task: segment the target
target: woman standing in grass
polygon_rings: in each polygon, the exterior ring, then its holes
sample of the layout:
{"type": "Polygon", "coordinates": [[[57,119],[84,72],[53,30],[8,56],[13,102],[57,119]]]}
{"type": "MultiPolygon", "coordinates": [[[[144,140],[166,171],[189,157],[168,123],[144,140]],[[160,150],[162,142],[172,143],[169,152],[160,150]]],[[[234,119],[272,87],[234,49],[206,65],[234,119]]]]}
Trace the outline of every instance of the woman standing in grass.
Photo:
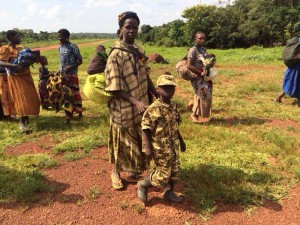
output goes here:
{"type": "Polygon", "coordinates": [[[121,41],[117,41],[107,61],[105,72],[107,86],[106,90],[111,92],[115,95],[108,103],[110,119],[110,131],[109,144],[110,162],[114,165],[111,176],[112,182],[112,186],[116,189],[123,189],[123,184],[120,175],[120,171],[128,171],[127,181],[137,181],[138,175],[144,170],[144,165],[142,156],[141,125],[142,114],[148,106],[149,102],[148,95],[148,91],[157,95],[155,88],[149,76],[149,69],[144,52],[141,48],[134,43],[137,35],[140,22],[139,18],[135,12],[124,12],[118,16],[118,21],[120,29],[118,33],[121,41]]]}
{"type": "MultiPolygon", "coordinates": [[[[213,85],[212,81],[205,81],[204,78],[206,75],[205,69],[202,60],[208,58],[208,55],[205,48],[203,47],[205,43],[206,38],[204,32],[197,32],[195,36],[195,45],[189,50],[187,64],[188,69],[199,76],[192,80],[191,81],[194,91],[194,100],[192,112],[191,117],[194,122],[208,122],[210,118],[211,114],[212,100],[212,93],[213,85]]],[[[214,67],[214,62],[208,65],[210,67],[214,67]]]]}
{"type": "MultiPolygon", "coordinates": [[[[6,71],[4,67],[0,67],[0,120],[10,118],[11,115],[16,115],[15,110],[12,98],[10,92],[9,92],[7,75],[6,71]]],[[[0,52],[4,51],[5,46],[2,46],[1,43],[5,41],[4,40],[2,41],[1,39],[0,48],[0,52]]]]}
{"type": "Polygon", "coordinates": [[[78,113],[78,118],[81,119],[82,117],[82,101],[79,88],[78,68],[82,63],[82,58],[79,49],[76,44],[71,43],[69,40],[70,36],[70,32],[66,29],[60,29],[58,32],[58,36],[60,43],[59,51],[60,57],[60,68],[59,72],[61,76],[63,85],[66,85],[71,93],[70,94],[71,97],[65,99],[65,110],[66,124],[69,124],[74,112],[78,113]]]}
{"type": "Polygon", "coordinates": [[[40,109],[40,103],[39,98],[32,79],[31,72],[29,67],[24,68],[23,66],[16,64],[9,63],[13,60],[16,59],[18,54],[23,48],[20,44],[21,39],[19,33],[13,30],[6,31],[6,37],[10,44],[0,47],[0,66],[2,67],[14,69],[17,72],[11,73],[13,74],[7,76],[8,87],[10,96],[13,101],[13,105],[15,112],[10,112],[9,116],[10,115],[14,114],[20,117],[20,121],[19,125],[20,129],[23,133],[28,133],[31,131],[28,127],[29,119],[28,115],[39,115],[40,109]]]}

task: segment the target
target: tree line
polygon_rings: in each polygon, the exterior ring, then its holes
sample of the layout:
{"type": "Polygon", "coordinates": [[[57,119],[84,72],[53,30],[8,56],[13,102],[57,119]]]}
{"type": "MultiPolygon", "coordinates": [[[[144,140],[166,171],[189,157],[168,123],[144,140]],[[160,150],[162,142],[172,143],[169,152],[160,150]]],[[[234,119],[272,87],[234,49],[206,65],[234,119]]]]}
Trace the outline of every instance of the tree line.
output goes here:
{"type": "MultiPolygon", "coordinates": [[[[41,31],[39,33],[35,33],[32,29],[21,29],[16,28],[12,29],[15,30],[19,32],[22,39],[22,43],[28,43],[41,42],[54,41],[58,39],[57,32],[53,32],[41,31]]],[[[116,34],[108,33],[71,33],[72,40],[77,39],[93,39],[97,38],[101,39],[110,38],[116,38],[117,36],[116,34]]],[[[2,44],[7,43],[6,36],[5,38],[6,31],[2,31],[1,33],[0,31],[0,44],[2,44]]]]}
{"type": "MultiPolygon", "coordinates": [[[[190,46],[193,42],[194,36],[197,31],[203,31],[207,38],[206,45],[211,48],[230,48],[249,47],[255,45],[267,47],[271,47],[275,45],[281,45],[285,44],[286,40],[294,35],[296,27],[300,27],[300,0],[237,0],[233,1],[227,0],[220,0],[218,6],[212,5],[196,5],[185,9],[182,14],[183,20],[178,19],[163,25],[159,26],[142,25],[139,32],[138,39],[145,43],[168,47],[179,46],[190,46]]],[[[57,40],[57,32],[40,31],[40,33],[34,33],[32,29],[22,29],[15,28],[21,35],[23,43],[29,43],[43,41],[50,41],[57,40]]],[[[107,38],[117,38],[116,33],[71,33],[72,39],[107,38]]],[[[6,43],[5,36],[5,30],[0,33],[0,44],[6,43]]]]}
{"type": "Polygon", "coordinates": [[[139,39],[144,43],[161,45],[169,47],[176,46],[188,46],[193,42],[194,36],[197,31],[203,31],[206,35],[207,39],[206,44],[212,48],[225,48],[248,47],[255,45],[267,47],[271,47],[277,44],[284,44],[288,38],[294,35],[296,27],[300,27],[300,0],[235,0],[231,5],[229,1],[220,1],[219,6],[211,5],[198,5],[187,8],[183,11],[182,16],[185,20],[177,20],[158,26],[142,25],[139,34],[139,39]]]}

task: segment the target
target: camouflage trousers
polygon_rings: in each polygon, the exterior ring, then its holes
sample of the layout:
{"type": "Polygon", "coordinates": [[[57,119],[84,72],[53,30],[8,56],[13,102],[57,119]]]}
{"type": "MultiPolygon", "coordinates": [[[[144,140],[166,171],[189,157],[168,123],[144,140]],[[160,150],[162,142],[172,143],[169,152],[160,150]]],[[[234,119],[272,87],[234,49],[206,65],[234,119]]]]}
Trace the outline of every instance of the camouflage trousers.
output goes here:
{"type": "Polygon", "coordinates": [[[175,155],[175,153],[162,157],[158,157],[154,156],[153,159],[154,159],[155,167],[153,171],[150,175],[151,184],[154,186],[158,187],[162,187],[166,188],[167,187],[170,180],[176,181],[179,177],[180,165],[178,155],[178,151],[175,155]]]}

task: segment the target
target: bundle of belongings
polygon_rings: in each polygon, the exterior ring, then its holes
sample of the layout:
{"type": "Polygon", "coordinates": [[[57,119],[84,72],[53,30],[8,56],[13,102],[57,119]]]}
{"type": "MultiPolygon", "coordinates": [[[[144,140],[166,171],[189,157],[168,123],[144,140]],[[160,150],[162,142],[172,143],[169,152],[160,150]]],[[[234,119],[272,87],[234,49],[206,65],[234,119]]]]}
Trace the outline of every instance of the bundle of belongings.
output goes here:
{"type": "Polygon", "coordinates": [[[98,104],[105,104],[111,99],[113,95],[105,90],[106,85],[106,81],[104,71],[108,56],[105,50],[106,50],[104,46],[100,45],[96,47],[96,50],[94,55],[88,66],[88,70],[87,71],[89,75],[87,79],[83,88],[83,92],[89,100],[90,100],[98,104]]]}
{"type": "Polygon", "coordinates": [[[300,41],[298,37],[295,37],[288,40],[282,54],[282,58],[284,63],[287,67],[293,67],[296,63],[300,61],[300,41]]]}
{"type": "MultiPolygon", "coordinates": [[[[38,49],[37,51],[33,51],[29,48],[23,48],[18,54],[17,58],[11,61],[10,63],[14,64],[18,64],[25,68],[27,68],[35,63],[37,63],[40,57],[40,52],[38,49]]],[[[6,68],[7,74],[10,75],[16,72],[14,68],[6,68]]]]}
{"type": "MultiPolygon", "coordinates": [[[[198,75],[189,70],[187,66],[187,56],[186,56],[176,63],[176,70],[181,77],[185,80],[189,80],[188,81],[195,79],[198,75]]],[[[205,81],[209,81],[214,79],[217,75],[218,74],[216,69],[215,68],[211,68],[210,69],[209,64],[216,61],[216,58],[214,54],[208,54],[206,58],[202,58],[201,61],[202,61],[205,72],[206,72],[205,81]]]]}
{"type": "Polygon", "coordinates": [[[204,78],[205,81],[210,81],[214,79],[217,75],[217,70],[214,68],[210,68],[209,66],[211,63],[216,61],[216,58],[214,54],[208,54],[206,58],[201,58],[202,64],[203,62],[204,69],[203,67],[204,71],[205,69],[206,75],[204,78]]]}
{"type": "Polygon", "coordinates": [[[105,91],[106,82],[104,73],[101,73],[97,74],[88,76],[84,86],[83,91],[87,98],[96,103],[101,104],[106,104],[110,99],[113,95],[109,92],[105,91]]]}

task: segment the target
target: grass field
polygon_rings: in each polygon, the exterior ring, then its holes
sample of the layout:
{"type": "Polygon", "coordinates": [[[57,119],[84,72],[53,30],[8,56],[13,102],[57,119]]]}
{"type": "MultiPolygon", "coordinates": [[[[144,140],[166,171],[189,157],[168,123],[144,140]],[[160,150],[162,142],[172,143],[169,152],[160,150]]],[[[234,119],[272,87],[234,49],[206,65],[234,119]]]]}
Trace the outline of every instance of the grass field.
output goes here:
{"type": "MultiPolygon", "coordinates": [[[[213,104],[213,119],[208,124],[198,125],[191,122],[185,106],[192,97],[192,89],[190,83],[181,79],[175,72],[175,63],[187,53],[187,48],[171,48],[155,47],[145,45],[145,49],[148,55],[155,52],[161,54],[170,64],[150,64],[152,71],[151,76],[154,81],[166,70],[170,71],[177,79],[179,84],[174,101],[179,104],[182,114],[183,122],[180,128],[187,145],[187,152],[180,154],[182,171],[181,180],[185,185],[186,196],[193,199],[198,212],[204,218],[208,218],[215,210],[218,203],[231,203],[238,204],[249,210],[261,205],[265,200],[280,201],[286,195],[289,188],[299,183],[300,173],[300,141],[299,108],[293,104],[295,99],[287,97],[282,104],[274,103],[273,99],[281,92],[281,83],[285,67],[280,59],[282,48],[265,49],[258,47],[253,47],[249,49],[208,50],[217,55],[217,67],[219,74],[214,83],[213,104]]],[[[34,141],[46,136],[51,137],[55,143],[51,147],[53,154],[64,154],[64,160],[76,160],[87,156],[96,146],[107,146],[109,121],[108,112],[106,107],[96,105],[84,97],[83,105],[86,108],[83,121],[73,121],[71,127],[64,126],[63,112],[41,111],[40,117],[32,118],[32,127],[34,131],[31,135],[25,136],[21,135],[18,129],[18,122],[0,122],[0,158],[0,183],[6,185],[0,186],[0,202],[15,201],[32,201],[37,191],[53,191],[42,182],[43,168],[58,166],[59,162],[55,161],[52,155],[35,155],[9,156],[5,154],[6,149],[19,143],[34,141]]],[[[80,49],[84,62],[79,71],[80,82],[82,87],[87,76],[86,71],[87,65],[95,49],[95,44],[80,49]]],[[[58,67],[58,50],[41,52],[48,57],[50,71],[56,71],[58,67]]],[[[37,84],[37,66],[32,70],[35,82],[37,84]]],[[[105,47],[113,46],[114,40],[104,42],[105,47]]],[[[41,143],[41,147],[48,148],[47,143],[41,143]]]]}

